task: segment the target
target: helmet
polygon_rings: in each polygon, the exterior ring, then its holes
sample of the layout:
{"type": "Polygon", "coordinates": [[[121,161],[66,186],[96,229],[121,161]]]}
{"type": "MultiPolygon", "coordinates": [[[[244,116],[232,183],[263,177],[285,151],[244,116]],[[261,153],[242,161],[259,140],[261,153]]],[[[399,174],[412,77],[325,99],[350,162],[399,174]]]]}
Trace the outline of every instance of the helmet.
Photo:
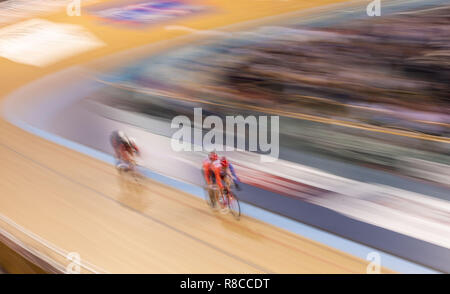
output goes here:
{"type": "Polygon", "coordinates": [[[218,156],[216,152],[215,151],[211,151],[213,152],[210,152],[208,156],[211,161],[216,161],[218,158],[218,156]]]}
{"type": "Polygon", "coordinates": [[[229,163],[225,156],[223,156],[222,158],[221,156],[220,162],[223,168],[224,167],[228,167],[229,165],[229,163]]]}

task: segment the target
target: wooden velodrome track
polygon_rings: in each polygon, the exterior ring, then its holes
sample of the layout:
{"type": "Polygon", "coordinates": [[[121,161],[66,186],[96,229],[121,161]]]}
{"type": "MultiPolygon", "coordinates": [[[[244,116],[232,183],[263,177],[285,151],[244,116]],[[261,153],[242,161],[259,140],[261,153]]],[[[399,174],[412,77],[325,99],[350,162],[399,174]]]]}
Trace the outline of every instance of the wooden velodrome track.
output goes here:
{"type": "MultiPolygon", "coordinates": [[[[244,217],[238,222],[229,216],[224,216],[210,211],[203,201],[176,189],[148,180],[143,186],[131,191],[124,187],[124,182],[118,176],[113,166],[37,137],[0,119],[0,229],[4,240],[8,239],[11,246],[23,254],[40,261],[39,265],[49,271],[63,272],[69,262],[66,257],[67,252],[78,252],[84,265],[81,272],[137,273],[365,273],[368,262],[310,240],[248,217],[244,217]]],[[[81,24],[108,45],[105,47],[61,61],[51,66],[41,68],[24,65],[0,58],[0,98],[38,78],[74,65],[86,63],[107,55],[146,44],[183,35],[184,31],[166,31],[163,26],[155,26],[140,30],[133,30],[126,27],[103,25],[82,11],[82,17],[69,17],[63,12],[44,17],[50,21],[81,24]]],[[[331,0],[305,1],[244,1],[203,1],[218,6],[217,12],[197,18],[185,20],[181,25],[198,29],[207,29],[259,18],[341,1],[331,0]]]]}

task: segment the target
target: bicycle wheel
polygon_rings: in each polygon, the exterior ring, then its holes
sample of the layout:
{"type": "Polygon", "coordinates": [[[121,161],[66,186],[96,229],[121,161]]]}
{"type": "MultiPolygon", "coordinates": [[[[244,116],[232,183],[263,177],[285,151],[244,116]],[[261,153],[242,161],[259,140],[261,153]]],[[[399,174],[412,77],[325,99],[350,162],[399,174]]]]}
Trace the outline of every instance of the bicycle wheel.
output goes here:
{"type": "Polygon", "coordinates": [[[238,198],[230,191],[228,195],[228,205],[231,213],[238,221],[239,219],[241,214],[240,205],[238,198]]]}

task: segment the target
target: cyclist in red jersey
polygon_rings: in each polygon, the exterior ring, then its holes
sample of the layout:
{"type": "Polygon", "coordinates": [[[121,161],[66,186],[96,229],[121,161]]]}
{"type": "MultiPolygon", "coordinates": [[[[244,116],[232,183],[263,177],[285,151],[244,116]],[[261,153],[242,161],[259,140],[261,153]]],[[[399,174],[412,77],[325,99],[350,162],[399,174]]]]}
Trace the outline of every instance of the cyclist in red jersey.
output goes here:
{"type": "Polygon", "coordinates": [[[218,182],[220,187],[223,188],[222,181],[225,181],[226,187],[230,187],[232,182],[234,184],[239,191],[240,189],[240,181],[235,172],[234,169],[233,165],[229,162],[225,156],[223,156],[224,157],[221,157],[218,165],[216,161],[214,165],[215,169],[216,182],[217,181],[218,182]]]}

